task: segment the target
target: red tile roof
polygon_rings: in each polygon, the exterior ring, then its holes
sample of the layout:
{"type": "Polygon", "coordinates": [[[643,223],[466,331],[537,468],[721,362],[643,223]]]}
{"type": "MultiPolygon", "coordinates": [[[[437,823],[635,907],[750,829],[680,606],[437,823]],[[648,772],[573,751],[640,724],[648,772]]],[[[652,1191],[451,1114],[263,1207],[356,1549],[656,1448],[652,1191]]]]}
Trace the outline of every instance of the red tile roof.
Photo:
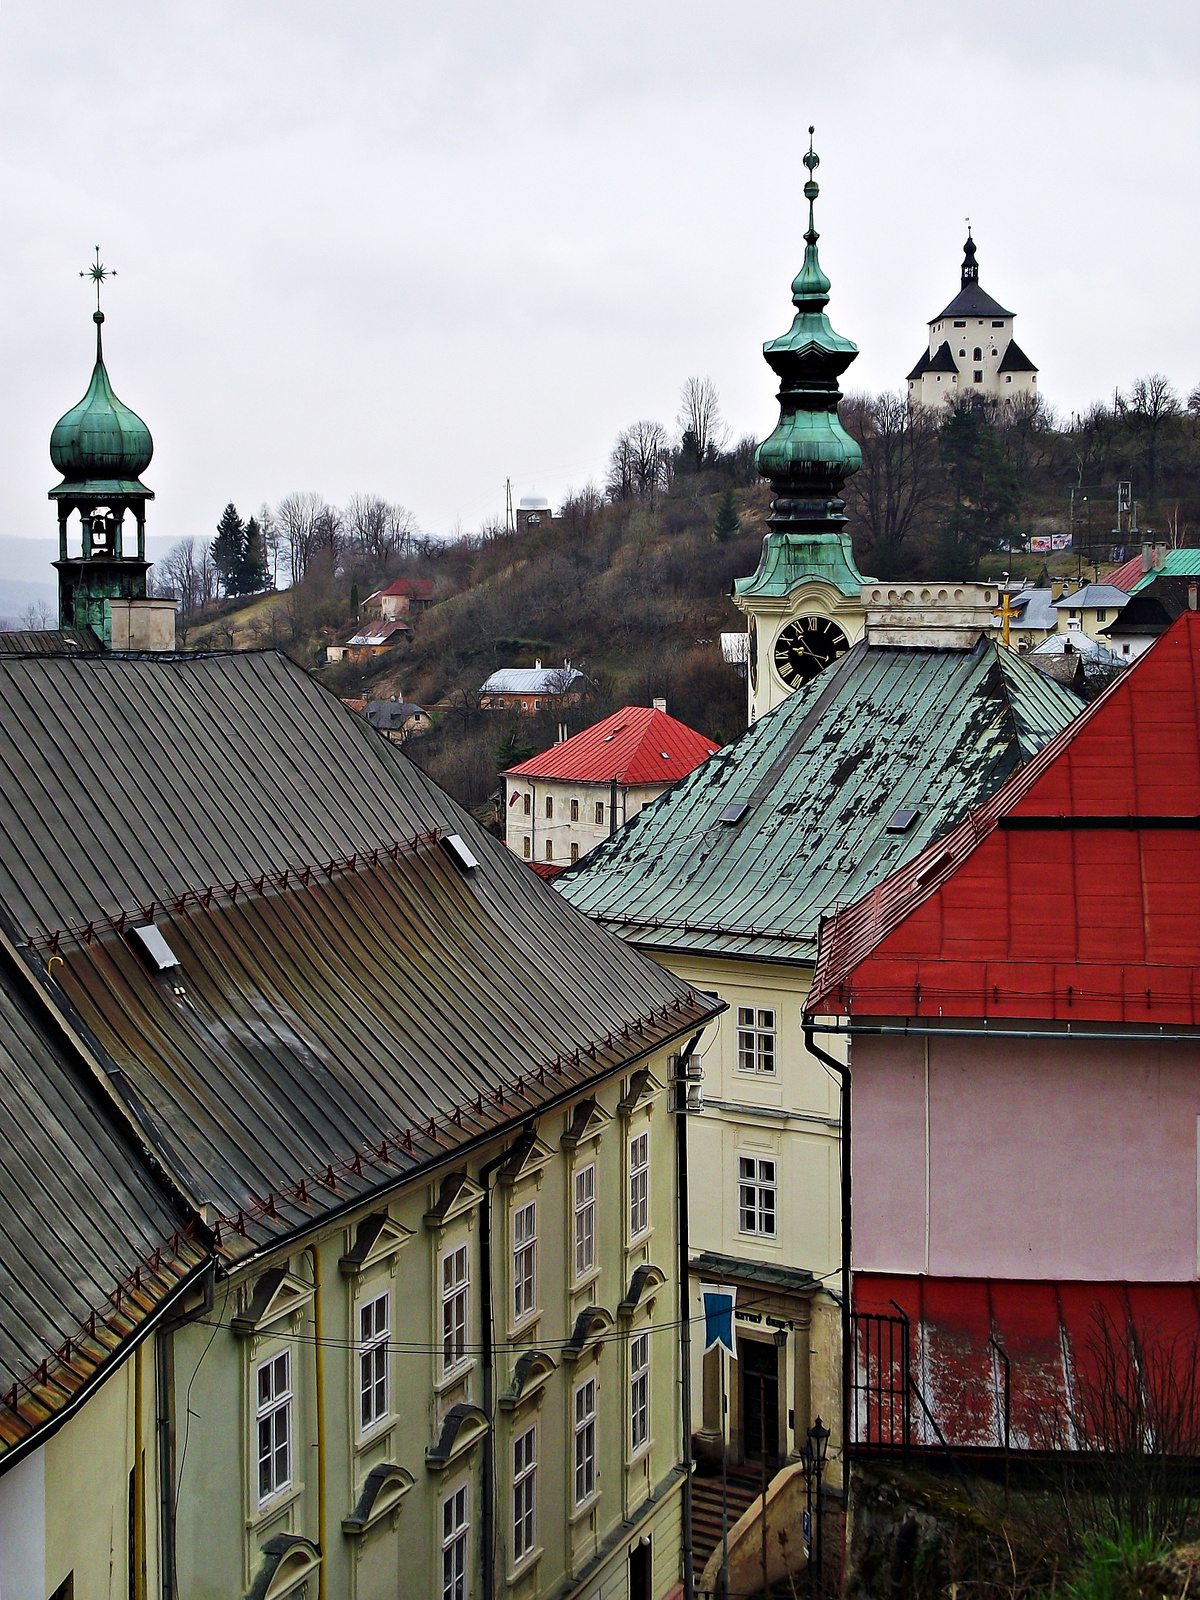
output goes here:
{"type": "Polygon", "coordinates": [[[626,786],[672,783],[689,774],[720,747],[678,720],[655,708],[629,706],[565,741],[510,769],[508,775],[593,782],[616,782],[626,786]]]}
{"type": "Polygon", "coordinates": [[[419,600],[428,600],[432,598],[433,590],[433,581],[429,579],[409,578],[399,578],[380,593],[384,595],[405,596],[419,600]]]}
{"type": "Polygon", "coordinates": [[[1044,1019],[1200,1026],[1200,612],[1185,612],[1142,658],[974,813],[824,927],[808,1010],[821,1014],[1044,1019]]]}

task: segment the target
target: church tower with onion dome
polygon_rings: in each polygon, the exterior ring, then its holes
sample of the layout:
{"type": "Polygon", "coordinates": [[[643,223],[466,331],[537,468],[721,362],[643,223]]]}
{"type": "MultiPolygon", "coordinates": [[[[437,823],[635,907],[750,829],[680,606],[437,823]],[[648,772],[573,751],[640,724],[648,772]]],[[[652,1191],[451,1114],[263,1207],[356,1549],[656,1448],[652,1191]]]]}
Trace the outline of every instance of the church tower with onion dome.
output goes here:
{"type": "Polygon", "coordinates": [[[1037,399],[1037,370],[1013,338],[1014,314],[1000,305],[980,286],[977,249],[968,225],[959,293],[928,325],[928,347],[907,377],[909,405],[935,409],[968,395],[984,395],[1003,403],[1037,399]]]}
{"type": "Polygon", "coordinates": [[[57,506],[59,529],[59,627],[90,627],[107,647],[118,650],[172,650],[175,642],[175,601],[148,598],[145,544],[145,504],[155,496],[140,480],[153,455],[153,443],[147,425],[115,395],[104,364],[99,290],[108,273],[98,259],[89,272],[97,288],[95,364],[86,395],[57,422],[50,437],[50,456],[63,481],[48,493],[57,506]]]}
{"type": "Polygon", "coordinates": [[[844,482],[862,466],[861,450],[839,421],[840,378],[858,354],[857,345],[834,330],[825,311],[832,285],[819,264],[813,206],[820,191],[814,175],[819,159],[812,146],[802,157],[809,174],[803,192],[810,208],[804,262],[791,287],[795,316],[789,332],[764,344],[764,357],[780,379],[778,426],[756,451],[756,465],[775,493],[758,568],[752,576],[735,581],[733,600],[748,616],[747,658],[750,724],[841,656],[864,634],[865,610],[860,590],[867,581],[854,562],[841,493],[844,482]]]}

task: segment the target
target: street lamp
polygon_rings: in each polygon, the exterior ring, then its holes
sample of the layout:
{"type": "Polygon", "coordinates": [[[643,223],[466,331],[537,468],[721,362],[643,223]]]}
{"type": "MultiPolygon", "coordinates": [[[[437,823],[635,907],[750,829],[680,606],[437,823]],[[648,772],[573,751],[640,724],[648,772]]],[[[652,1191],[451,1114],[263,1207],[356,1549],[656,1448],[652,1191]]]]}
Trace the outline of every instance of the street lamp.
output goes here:
{"type": "Polygon", "coordinates": [[[816,1518],[813,1565],[819,1582],[823,1585],[824,1574],[823,1551],[823,1524],[822,1479],[827,1457],[828,1443],[831,1435],[818,1416],[813,1426],[808,1429],[806,1450],[811,1478],[815,1482],[816,1518]]]}

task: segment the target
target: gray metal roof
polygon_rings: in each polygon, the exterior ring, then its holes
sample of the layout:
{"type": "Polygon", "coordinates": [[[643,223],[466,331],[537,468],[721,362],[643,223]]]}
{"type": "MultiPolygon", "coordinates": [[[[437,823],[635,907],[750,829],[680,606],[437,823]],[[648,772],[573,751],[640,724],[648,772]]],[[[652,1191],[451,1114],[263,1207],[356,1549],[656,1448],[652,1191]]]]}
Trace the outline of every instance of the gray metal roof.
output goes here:
{"type": "Polygon", "coordinates": [[[102,653],[106,646],[90,627],[45,630],[0,631],[0,655],[46,654],[87,652],[102,653]]]}
{"type": "Polygon", "coordinates": [[[712,1004],[574,911],[367,724],[279,654],[263,653],[154,660],[106,657],[0,661],[0,901],[42,963],[55,952],[54,986],[109,1065],[129,1084],[150,1143],[193,1200],[217,1208],[222,1248],[239,1251],[289,1231],[524,1118],[606,1071],[617,1071],[711,1014],[712,1004]],[[180,964],[155,973],[127,932],[152,915],[180,964]],[[437,842],[448,831],[462,836],[479,865],[465,872],[437,842]]]}
{"type": "Polygon", "coordinates": [[[1054,609],[1053,590],[1047,587],[1035,587],[1011,593],[1010,600],[1013,605],[1021,608],[1021,614],[1016,626],[1053,632],[1058,628],[1058,618],[1054,609]]]}
{"type": "Polygon", "coordinates": [[[416,704],[391,700],[369,701],[365,713],[366,720],[374,727],[386,730],[402,728],[414,717],[421,718],[427,715],[422,707],[416,704]]]}
{"type": "Polygon", "coordinates": [[[1053,603],[1056,609],[1078,609],[1095,607],[1120,609],[1126,605],[1130,598],[1129,594],[1113,585],[1101,583],[1090,583],[1053,603]]]}
{"type": "Polygon", "coordinates": [[[481,687],[480,693],[533,693],[560,694],[578,682],[583,682],[583,674],[574,668],[560,666],[551,668],[512,668],[499,670],[488,677],[481,687]]]}
{"type": "Polygon", "coordinates": [[[642,948],[798,962],[813,961],[820,916],[839,903],[851,902],[949,828],[1082,709],[1079,700],[988,637],[969,651],[858,646],[655,801],[581,862],[553,880],[553,889],[642,948]],[[888,832],[888,822],[901,807],[917,811],[905,832],[888,832]],[[745,817],[729,826],[719,819],[729,805],[747,805],[745,817]]]}
{"type": "Polygon", "coordinates": [[[188,1221],[133,1148],[123,1127],[80,1082],[79,1071],[46,1032],[29,993],[29,977],[0,964],[0,1235],[0,1391],[12,1402],[0,1404],[0,1468],[7,1451],[60,1411],[116,1352],[146,1317],[204,1259],[201,1248],[180,1231],[188,1221]],[[114,1292],[137,1272],[137,1286],[114,1301],[114,1292]],[[26,1382],[48,1361],[44,1374],[26,1382]]]}

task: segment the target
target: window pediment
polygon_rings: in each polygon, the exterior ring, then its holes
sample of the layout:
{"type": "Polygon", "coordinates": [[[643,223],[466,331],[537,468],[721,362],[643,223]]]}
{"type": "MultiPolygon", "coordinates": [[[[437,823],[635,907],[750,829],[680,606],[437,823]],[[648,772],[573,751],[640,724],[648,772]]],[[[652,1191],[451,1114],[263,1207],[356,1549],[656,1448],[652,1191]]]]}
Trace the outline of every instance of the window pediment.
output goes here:
{"type": "Polygon", "coordinates": [[[473,1213],[483,1198],[483,1189],[463,1171],[448,1174],[442,1181],[437,1201],[431,1211],[426,1213],[423,1220],[427,1228],[436,1229],[447,1225],[458,1218],[473,1213]]]}
{"type": "Polygon", "coordinates": [[[522,1353],[515,1365],[512,1381],[499,1399],[501,1409],[512,1410],[529,1399],[543,1388],[556,1368],[556,1363],[547,1353],[539,1350],[527,1350],[522,1353]]]}
{"type": "Polygon", "coordinates": [[[635,1071],[630,1078],[628,1091],[618,1103],[618,1112],[627,1115],[652,1098],[654,1094],[661,1092],[662,1086],[654,1077],[649,1068],[635,1071]]]}
{"type": "Polygon", "coordinates": [[[360,1536],[398,1506],[415,1481],[413,1475],[404,1468],[392,1463],[381,1463],[372,1469],[365,1480],[354,1512],[342,1522],[343,1532],[350,1536],[360,1536]]]}
{"type": "Polygon", "coordinates": [[[602,1307],[590,1305],[578,1314],[569,1340],[561,1352],[563,1360],[574,1362],[594,1346],[601,1342],[605,1333],[614,1325],[614,1317],[602,1307]]]}
{"type": "Polygon", "coordinates": [[[445,1418],[437,1441],[426,1448],[425,1459],[427,1468],[432,1471],[442,1470],[463,1455],[487,1433],[488,1427],[487,1417],[480,1407],[466,1402],[451,1407],[445,1418]]]}
{"type": "Polygon", "coordinates": [[[344,1276],[352,1276],[366,1271],[371,1267],[391,1260],[399,1252],[412,1236],[412,1231],[393,1221],[387,1213],[374,1213],[358,1223],[354,1242],[349,1251],[339,1259],[339,1269],[344,1276]]]}
{"type": "Polygon", "coordinates": [[[643,1263],[636,1268],[631,1278],[625,1298],[617,1305],[618,1316],[625,1317],[632,1316],[638,1307],[666,1282],[666,1275],[662,1270],[650,1263],[643,1263]]]}
{"type": "Polygon", "coordinates": [[[249,1304],[244,1312],[232,1318],[230,1325],[236,1335],[243,1338],[261,1335],[308,1304],[314,1297],[314,1287],[291,1272],[285,1266],[264,1272],[255,1283],[249,1304]]]}
{"type": "Polygon", "coordinates": [[[573,1150],[591,1141],[599,1139],[605,1128],[612,1120],[611,1114],[598,1104],[594,1097],[588,1097],[575,1104],[570,1124],[560,1139],[560,1143],[565,1149],[573,1150]]]}
{"type": "Polygon", "coordinates": [[[267,1541],[262,1550],[263,1560],[246,1600],[283,1600],[294,1595],[317,1572],[322,1560],[318,1546],[310,1540],[299,1535],[281,1534],[267,1541]]]}
{"type": "Polygon", "coordinates": [[[509,1159],[499,1170],[499,1180],[502,1185],[511,1186],[525,1178],[538,1175],[553,1155],[554,1151],[531,1131],[519,1140],[509,1159]]]}

